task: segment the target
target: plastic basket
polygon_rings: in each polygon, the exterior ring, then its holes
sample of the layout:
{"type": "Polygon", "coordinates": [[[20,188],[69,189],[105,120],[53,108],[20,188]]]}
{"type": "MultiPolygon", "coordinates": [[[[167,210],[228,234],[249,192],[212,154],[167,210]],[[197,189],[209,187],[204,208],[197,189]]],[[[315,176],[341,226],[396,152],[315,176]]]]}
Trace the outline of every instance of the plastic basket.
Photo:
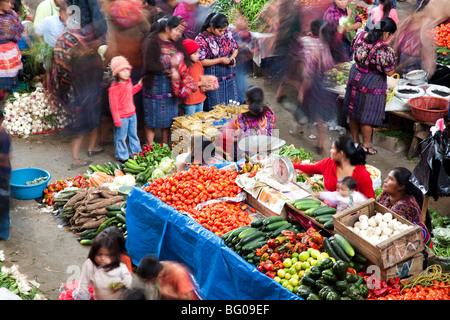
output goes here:
{"type": "Polygon", "coordinates": [[[449,102],[447,99],[435,97],[430,97],[425,96],[409,99],[408,103],[411,109],[412,116],[419,121],[435,123],[437,120],[446,116],[448,112],[449,102]]]}
{"type": "Polygon", "coordinates": [[[10,183],[12,196],[16,199],[24,200],[35,199],[41,197],[51,178],[51,174],[42,169],[36,168],[22,168],[20,169],[12,170],[11,175],[11,179],[10,183]],[[35,179],[42,177],[46,177],[47,179],[41,183],[29,185],[24,184],[28,181],[31,181],[35,179]]]}

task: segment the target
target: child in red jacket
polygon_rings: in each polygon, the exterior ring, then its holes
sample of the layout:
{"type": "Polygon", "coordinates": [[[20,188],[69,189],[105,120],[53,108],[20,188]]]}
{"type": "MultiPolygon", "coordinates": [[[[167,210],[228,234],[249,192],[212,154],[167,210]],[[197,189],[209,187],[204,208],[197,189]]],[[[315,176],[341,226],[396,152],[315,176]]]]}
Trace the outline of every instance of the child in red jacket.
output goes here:
{"type": "Polygon", "coordinates": [[[142,78],[137,85],[133,85],[130,76],[132,68],[127,59],[121,56],[116,56],[111,61],[111,69],[117,80],[111,84],[108,90],[110,108],[114,124],[114,133],[115,155],[116,160],[124,162],[130,157],[138,153],[142,150],[137,133],[137,124],[136,109],[133,100],[133,95],[142,90],[142,78]],[[128,138],[129,148],[128,148],[126,139],[128,138]]]}
{"type": "Polygon", "coordinates": [[[203,111],[203,104],[206,99],[206,95],[201,87],[202,83],[201,80],[204,73],[204,69],[199,59],[199,51],[200,47],[197,42],[191,39],[187,39],[183,41],[183,45],[185,49],[187,54],[190,56],[191,64],[189,67],[189,73],[194,80],[198,85],[198,89],[193,92],[183,100],[185,115],[190,115],[198,112],[203,111]]]}

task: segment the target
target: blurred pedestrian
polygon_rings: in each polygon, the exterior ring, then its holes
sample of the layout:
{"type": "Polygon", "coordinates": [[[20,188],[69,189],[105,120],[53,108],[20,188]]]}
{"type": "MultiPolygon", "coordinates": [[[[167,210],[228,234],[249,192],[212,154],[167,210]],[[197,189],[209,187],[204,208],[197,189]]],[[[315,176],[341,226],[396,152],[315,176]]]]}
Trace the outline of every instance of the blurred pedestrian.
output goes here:
{"type": "Polygon", "coordinates": [[[402,76],[413,70],[425,70],[429,79],[435,72],[437,56],[433,38],[430,33],[435,27],[432,19],[424,9],[428,6],[424,0],[424,6],[419,7],[416,11],[401,20],[398,26],[397,34],[394,40],[393,48],[397,58],[396,71],[402,76]]]}
{"type": "Polygon", "coordinates": [[[105,39],[107,30],[107,26],[103,11],[101,6],[103,2],[101,1],[79,0],[71,0],[72,5],[76,6],[79,10],[79,21],[77,21],[85,34],[89,35],[89,37],[95,41],[93,44],[94,49],[99,47],[101,45],[105,44],[105,39]]]}
{"type": "Polygon", "coordinates": [[[133,96],[142,89],[142,81],[133,86],[130,76],[132,67],[129,63],[127,59],[121,56],[116,56],[111,61],[111,67],[113,74],[117,80],[112,83],[108,90],[109,94],[109,103],[114,124],[114,134],[115,156],[116,160],[124,162],[142,150],[140,142],[137,133],[137,122],[136,109],[133,100],[133,96]],[[128,147],[127,145],[128,138],[128,147]]]}
{"type": "Polygon", "coordinates": [[[369,14],[370,18],[366,24],[366,28],[365,29],[366,31],[370,31],[374,26],[377,22],[385,18],[392,18],[397,25],[399,22],[399,20],[397,11],[394,6],[393,0],[380,0],[379,5],[373,7],[369,14]]]}
{"type": "Polygon", "coordinates": [[[297,54],[301,49],[296,41],[301,32],[301,6],[294,0],[280,0],[277,15],[277,21],[274,33],[274,40],[272,52],[270,71],[270,75],[275,82],[277,89],[275,98],[280,104],[286,97],[286,93],[288,88],[298,91],[300,84],[300,80],[298,76],[300,72],[300,62],[297,58],[297,54]]]}
{"type": "Polygon", "coordinates": [[[163,267],[153,255],[145,255],[140,261],[135,273],[133,275],[132,288],[138,290],[142,290],[146,300],[160,300],[161,296],[157,282],[156,282],[158,275],[161,271],[163,267]]]}
{"type": "Polygon", "coordinates": [[[253,66],[253,54],[251,51],[250,47],[252,40],[252,36],[248,26],[248,22],[245,16],[238,14],[235,19],[235,28],[233,31],[233,37],[238,44],[238,48],[239,52],[236,58],[236,75],[237,83],[239,94],[239,98],[238,102],[243,103],[245,100],[245,92],[249,84],[249,79],[246,77],[251,73],[253,66]]]}
{"type": "Polygon", "coordinates": [[[97,145],[96,147],[100,124],[102,91],[103,71],[103,66],[101,58],[98,53],[92,50],[90,39],[84,35],[81,29],[67,31],[57,40],[53,52],[53,57],[51,71],[49,74],[49,90],[52,97],[52,102],[56,108],[60,107],[65,108],[72,120],[69,126],[69,132],[73,135],[72,146],[72,167],[86,166],[89,162],[79,158],[79,151],[83,142],[84,136],[89,135],[89,142],[87,155],[91,157],[105,150],[97,145]]]}
{"type": "Polygon", "coordinates": [[[395,73],[395,55],[393,49],[387,44],[394,35],[396,31],[396,23],[390,18],[382,20],[376,24],[374,29],[369,32],[363,31],[358,34],[352,42],[353,56],[355,63],[351,68],[347,85],[344,101],[344,107],[349,117],[350,130],[354,141],[359,142],[359,131],[361,131],[362,137],[362,147],[367,154],[374,155],[378,151],[371,146],[372,127],[381,125],[385,116],[385,112],[387,89],[387,77],[395,73]]]}
{"type": "Polygon", "coordinates": [[[142,8],[144,15],[151,26],[152,23],[153,25],[155,14],[161,10],[156,6],[156,2],[153,0],[143,0],[143,6],[142,8]]]}
{"type": "Polygon", "coordinates": [[[198,34],[199,30],[197,27],[197,20],[198,14],[197,9],[199,4],[199,0],[180,0],[173,13],[173,15],[182,18],[185,24],[186,24],[186,28],[183,33],[183,37],[190,39],[194,39],[197,34],[198,34]]]}
{"type": "Polygon", "coordinates": [[[21,39],[21,35],[24,28],[18,14],[13,9],[13,3],[8,0],[1,0],[0,3],[0,90],[3,90],[3,95],[2,100],[4,101],[8,98],[10,91],[16,87],[19,83],[19,79],[18,76],[23,68],[21,57],[21,53],[17,44],[21,39]]]}
{"type": "MultiPolygon", "coordinates": [[[[135,0],[131,1],[125,0],[117,0],[110,3],[108,7],[104,10],[108,28],[107,29],[106,39],[107,49],[105,53],[105,58],[107,62],[111,62],[111,59],[116,56],[122,56],[126,58],[132,67],[130,76],[132,84],[136,86],[143,76],[143,66],[144,62],[143,53],[143,39],[150,30],[151,26],[145,14],[144,6],[141,1],[135,0]]],[[[142,91],[138,91],[133,97],[138,124],[138,131],[142,139],[144,133],[144,117],[142,99],[142,91]]],[[[109,122],[112,122],[109,117],[109,122]]]]}
{"type": "Polygon", "coordinates": [[[161,128],[162,142],[168,145],[170,137],[170,128],[174,118],[178,116],[178,101],[172,90],[172,58],[180,54],[184,55],[184,48],[181,40],[182,32],[181,19],[172,15],[171,17],[164,17],[155,22],[150,33],[145,38],[143,44],[143,54],[144,58],[143,73],[143,102],[146,143],[151,146],[153,143],[156,128],[161,128]]]}
{"type": "Polygon", "coordinates": [[[4,119],[4,115],[2,110],[0,108],[0,178],[0,240],[6,241],[10,239],[10,217],[9,213],[10,205],[10,186],[11,174],[10,151],[11,143],[9,135],[3,127],[2,124],[4,119]]]}
{"type": "MultiPolygon", "coordinates": [[[[108,0],[100,0],[96,1],[86,0],[70,0],[75,7],[79,10],[79,15],[71,14],[71,20],[80,20],[78,22],[85,35],[90,38],[91,43],[90,45],[94,51],[98,51],[99,47],[106,44],[106,38],[108,27],[106,22],[104,6],[110,1],[108,0]]],[[[99,141],[100,146],[107,145],[112,139],[111,117],[107,101],[107,85],[102,85],[101,112],[101,124],[98,135],[100,136],[99,141]]],[[[70,12],[72,12],[73,8],[70,8],[70,12]]]]}
{"type": "Polygon", "coordinates": [[[356,9],[353,5],[349,4],[349,0],[334,0],[333,4],[326,11],[323,16],[323,19],[328,21],[332,26],[336,27],[340,35],[340,39],[342,40],[342,44],[346,50],[348,54],[348,60],[351,60],[351,42],[356,34],[356,30],[362,26],[362,20],[360,16],[356,13],[356,9]],[[341,25],[340,20],[343,18],[347,18],[347,22],[345,25],[341,25]]]}
{"type": "Polygon", "coordinates": [[[301,47],[302,47],[301,86],[298,99],[305,114],[307,114],[311,123],[317,123],[317,142],[316,149],[323,157],[329,148],[326,144],[328,140],[328,134],[327,122],[336,119],[337,115],[336,102],[336,95],[327,89],[324,81],[326,72],[334,67],[335,63],[327,40],[331,38],[325,33],[332,32],[330,24],[326,21],[320,18],[312,21],[310,26],[311,36],[300,37],[301,47]]]}
{"type": "Polygon", "coordinates": [[[195,40],[200,46],[200,60],[203,65],[205,75],[212,75],[218,78],[219,84],[219,89],[206,92],[206,99],[204,105],[204,111],[209,111],[215,106],[222,103],[228,104],[230,100],[237,102],[239,98],[236,77],[236,59],[238,52],[238,45],[231,32],[228,27],[229,25],[228,18],[223,14],[210,13],[206,19],[201,29],[201,32],[196,36],[195,40]]]}
{"type": "Polygon", "coordinates": [[[170,16],[173,15],[175,9],[178,4],[177,0],[160,0],[160,1],[156,3],[157,8],[161,9],[159,10],[170,16]]]}
{"type": "Polygon", "coordinates": [[[145,256],[140,264],[138,273],[141,275],[146,275],[142,278],[148,281],[154,281],[159,288],[162,300],[199,300],[199,297],[196,286],[193,281],[193,277],[187,267],[180,263],[172,261],[160,261],[151,256],[145,256]]]}

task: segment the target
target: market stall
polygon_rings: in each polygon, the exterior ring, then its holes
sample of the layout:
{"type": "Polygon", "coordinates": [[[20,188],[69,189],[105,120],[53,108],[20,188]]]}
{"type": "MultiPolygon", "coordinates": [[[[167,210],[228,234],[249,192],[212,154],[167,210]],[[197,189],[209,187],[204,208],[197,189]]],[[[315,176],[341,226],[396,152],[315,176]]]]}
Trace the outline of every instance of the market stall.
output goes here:
{"type": "MultiPolygon", "coordinates": [[[[399,280],[423,279],[424,263],[448,286],[447,274],[432,263],[435,259],[445,266],[445,257],[437,258],[434,252],[425,251],[420,229],[372,200],[339,213],[314,196],[313,191],[322,190],[319,177],[307,177],[288,170],[292,162],[312,161],[312,155],[301,148],[283,145],[278,147],[265,154],[252,154],[231,166],[226,163],[209,166],[191,166],[183,170],[177,170],[168,146],[154,145],[124,164],[107,163],[92,165],[86,173],[48,186],[46,194],[51,194],[53,208],[59,211],[59,217],[66,217],[71,231],[77,233],[81,245],[90,245],[97,234],[109,226],[115,226],[124,232],[128,252],[135,266],[145,254],[153,254],[163,260],[174,260],[185,264],[192,272],[203,299],[258,300],[262,299],[283,300],[299,299],[346,300],[395,298],[402,299],[406,297],[399,288],[412,289],[399,280]],[[382,233],[375,242],[374,230],[369,238],[369,221],[379,219],[379,214],[386,218],[386,227],[380,221],[376,222],[382,233]],[[389,289],[380,290],[389,283],[389,289]],[[158,168],[160,174],[152,176],[158,168]],[[220,169],[224,166],[235,170],[220,169]]],[[[441,245],[446,243],[442,234],[437,232],[441,245]]]]}

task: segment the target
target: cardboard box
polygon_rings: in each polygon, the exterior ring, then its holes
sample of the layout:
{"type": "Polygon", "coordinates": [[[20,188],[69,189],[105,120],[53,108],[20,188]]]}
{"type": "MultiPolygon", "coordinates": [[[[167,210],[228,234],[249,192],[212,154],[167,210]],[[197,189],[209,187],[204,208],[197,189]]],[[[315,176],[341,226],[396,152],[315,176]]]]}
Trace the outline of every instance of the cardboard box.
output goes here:
{"type": "Polygon", "coordinates": [[[402,152],[408,149],[409,149],[409,147],[410,143],[403,141],[398,140],[398,138],[387,136],[383,134],[376,130],[373,130],[372,141],[373,146],[378,146],[382,148],[391,152],[396,153],[402,152]]]}
{"type": "Polygon", "coordinates": [[[334,232],[340,234],[346,238],[353,247],[370,261],[382,269],[386,269],[395,265],[400,262],[410,258],[421,252],[424,248],[422,229],[378,203],[374,199],[370,199],[360,204],[352,207],[342,212],[338,213],[333,216],[334,226],[334,232]],[[407,230],[400,232],[400,233],[374,245],[351,230],[347,227],[353,227],[354,223],[359,220],[359,216],[365,214],[370,218],[378,212],[384,213],[390,212],[394,218],[401,222],[410,226],[407,230]]]}

